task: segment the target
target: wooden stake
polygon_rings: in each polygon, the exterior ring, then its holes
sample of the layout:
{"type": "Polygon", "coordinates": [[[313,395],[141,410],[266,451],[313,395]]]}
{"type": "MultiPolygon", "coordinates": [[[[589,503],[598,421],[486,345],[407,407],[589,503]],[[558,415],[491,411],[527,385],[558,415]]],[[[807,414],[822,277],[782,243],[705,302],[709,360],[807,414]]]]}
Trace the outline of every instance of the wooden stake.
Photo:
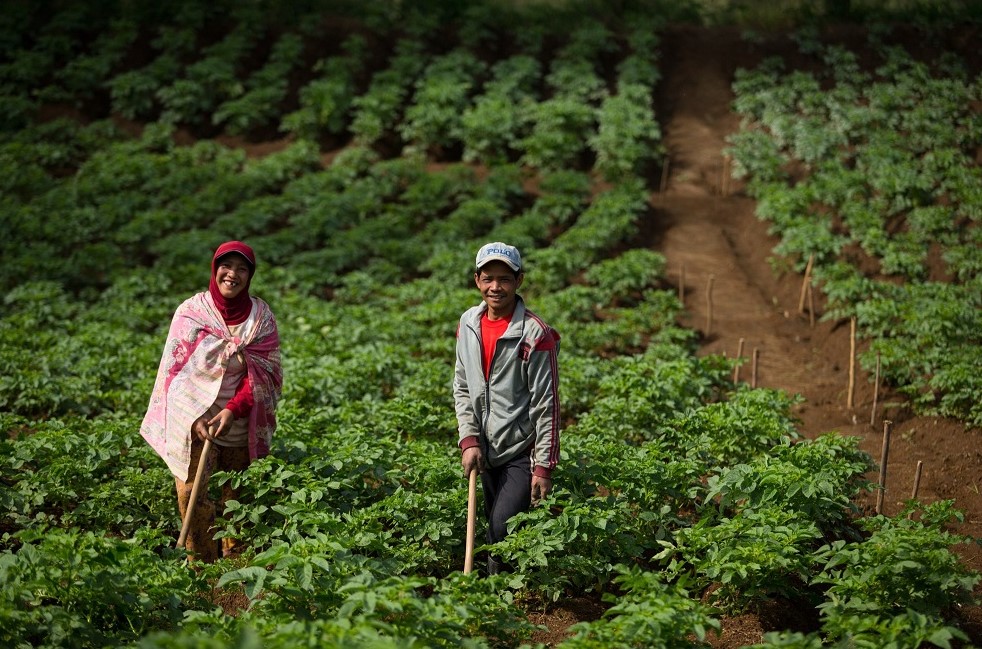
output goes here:
{"type": "Polygon", "coordinates": [[[892,425],[892,421],[886,420],[884,423],[884,428],[882,444],[879,477],[876,507],[876,514],[878,515],[882,513],[884,494],[886,487],[886,478],[887,470],[890,435],[892,425]]]}
{"type": "Polygon", "coordinates": [[[740,368],[744,346],[745,340],[744,338],[740,338],[738,344],[738,348],[734,370],[733,381],[735,385],[739,380],[740,368]]]}
{"type": "Polygon", "coordinates": [[[667,184],[668,180],[670,163],[670,159],[667,155],[664,161],[664,165],[662,169],[659,190],[660,193],[664,194],[667,188],[667,184]]]}
{"type": "Polygon", "coordinates": [[[815,319],[814,296],[813,292],[813,288],[809,282],[807,293],[808,291],[809,311],[809,319],[810,327],[814,329],[815,319]]]}
{"type": "Polygon", "coordinates": [[[684,263],[680,263],[679,268],[679,285],[678,289],[679,299],[680,303],[684,306],[685,302],[685,267],[684,263]]]}
{"type": "Polygon", "coordinates": [[[751,387],[756,389],[757,385],[758,365],[759,353],[759,349],[755,347],[752,354],[752,374],[751,387]]]}
{"type": "Polygon", "coordinates": [[[723,165],[721,183],[721,193],[724,197],[729,195],[729,188],[731,160],[729,156],[723,156],[723,165]]]}
{"type": "Polygon", "coordinates": [[[804,274],[800,292],[798,308],[798,313],[803,315],[807,289],[810,284],[811,275],[814,259],[814,254],[810,254],[804,274]]]}
{"type": "Polygon", "coordinates": [[[855,364],[856,342],[856,319],[854,315],[850,321],[850,348],[847,397],[847,408],[852,409],[854,405],[855,377],[855,364]]]}
{"type": "Polygon", "coordinates": [[[918,495],[920,481],[922,473],[923,461],[919,460],[916,465],[914,482],[912,492],[911,498],[916,499],[918,495]]]}
{"type": "Polygon", "coordinates": [[[712,328],[713,318],[713,297],[712,295],[715,278],[715,274],[710,274],[707,284],[707,292],[706,296],[707,302],[707,317],[705,331],[707,337],[710,333],[712,328]]]}
{"type": "Polygon", "coordinates": [[[870,427],[875,426],[876,409],[878,398],[879,379],[880,371],[880,351],[877,352],[876,362],[874,384],[874,389],[873,400],[870,419],[870,427]]]}

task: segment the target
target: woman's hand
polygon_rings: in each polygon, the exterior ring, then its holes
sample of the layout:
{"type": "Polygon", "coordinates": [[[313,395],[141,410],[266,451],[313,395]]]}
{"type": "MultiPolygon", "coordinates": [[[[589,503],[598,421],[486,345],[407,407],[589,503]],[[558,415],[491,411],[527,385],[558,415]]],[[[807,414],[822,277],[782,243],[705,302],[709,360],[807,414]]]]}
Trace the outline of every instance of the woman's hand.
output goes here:
{"type": "Polygon", "coordinates": [[[221,410],[218,414],[211,418],[207,423],[209,429],[212,433],[212,441],[229,428],[234,420],[234,416],[231,410],[226,408],[221,410]]]}
{"type": "Polygon", "coordinates": [[[200,441],[210,440],[213,441],[229,428],[234,420],[234,416],[229,409],[223,409],[216,415],[210,419],[203,417],[199,417],[192,425],[191,430],[195,437],[200,441]]]}
{"type": "Polygon", "coordinates": [[[191,428],[192,433],[197,440],[203,442],[209,439],[213,439],[209,433],[208,428],[208,420],[204,417],[200,417],[194,421],[191,428]]]}

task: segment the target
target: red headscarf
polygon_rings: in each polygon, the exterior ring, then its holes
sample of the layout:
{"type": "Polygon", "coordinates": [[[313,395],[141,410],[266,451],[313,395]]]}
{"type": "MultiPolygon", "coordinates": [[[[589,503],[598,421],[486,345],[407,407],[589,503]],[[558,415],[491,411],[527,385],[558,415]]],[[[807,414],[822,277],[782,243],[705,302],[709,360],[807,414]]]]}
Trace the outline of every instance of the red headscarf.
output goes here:
{"type": "Polygon", "coordinates": [[[217,308],[228,326],[243,323],[248,317],[251,311],[252,303],[249,293],[249,286],[256,267],[255,255],[251,247],[240,241],[230,241],[220,245],[213,256],[211,274],[209,285],[209,292],[217,308]],[[225,298],[221,293],[216,281],[216,275],[219,258],[235,252],[245,258],[250,267],[250,275],[243,291],[232,299],[225,298]]]}

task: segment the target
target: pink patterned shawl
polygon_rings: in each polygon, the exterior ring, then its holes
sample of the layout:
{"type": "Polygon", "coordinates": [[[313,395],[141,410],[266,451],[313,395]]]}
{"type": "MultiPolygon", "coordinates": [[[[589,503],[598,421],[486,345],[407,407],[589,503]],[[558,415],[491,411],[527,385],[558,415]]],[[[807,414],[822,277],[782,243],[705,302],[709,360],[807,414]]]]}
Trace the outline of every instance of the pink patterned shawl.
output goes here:
{"type": "Polygon", "coordinates": [[[250,458],[254,459],[267,456],[276,424],[275,413],[282,386],[282,373],[277,325],[271,310],[263,300],[253,297],[252,326],[239,337],[232,337],[210,294],[202,292],[186,300],[174,314],[157,374],[148,409],[141,427],[141,435],[165,462],[175,477],[187,481],[190,461],[191,424],[215,402],[229,358],[238,351],[243,353],[252,387],[254,405],[250,412],[248,425],[250,458]]]}

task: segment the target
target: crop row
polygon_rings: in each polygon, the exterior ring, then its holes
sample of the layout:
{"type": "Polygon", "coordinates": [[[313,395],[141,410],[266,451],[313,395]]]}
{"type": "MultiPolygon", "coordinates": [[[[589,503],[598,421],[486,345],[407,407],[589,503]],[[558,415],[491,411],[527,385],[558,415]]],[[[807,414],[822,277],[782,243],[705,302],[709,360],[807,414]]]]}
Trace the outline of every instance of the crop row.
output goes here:
{"type": "Polygon", "coordinates": [[[860,333],[872,342],[860,361],[871,372],[880,356],[885,376],[909,395],[920,411],[958,418],[977,425],[982,424],[982,384],[975,369],[982,363],[982,191],[982,171],[974,158],[982,129],[980,114],[972,108],[982,97],[982,77],[972,78],[954,57],[929,63],[914,60],[904,49],[875,43],[881,62],[874,72],[861,71],[856,54],[840,46],[813,47],[818,72],[783,72],[781,60],[772,60],[737,76],[735,107],[743,116],[745,127],[731,138],[730,149],[738,176],[747,178],[748,193],[758,200],[758,216],[770,222],[781,241],[775,250],[802,268],[810,257],[814,259],[813,276],[828,298],[828,318],[857,317],[860,333]],[[794,164],[803,171],[792,175],[794,164]]]}
{"type": "Polygon", "coordinates": [[[318,31],[318,18],[304,15],[275,29],[259,6],[238,6],[221,19],[202,9],[175,12],[157,23],[137,12],[114,21],[95,22],[97,10],[82,2],[45,19],[35,15],[41,35],[25,43],[20,33],[8,37],[9,62],[0,67],[0,86],[8,102],[0,129],[18,129],[34,122],[44,105],[72,105],[99,116],[172,124],[206,136],[222,132],[234,135],[286,134],[320,143],[354,140],[359,144],[427,152],[442,158],[522,163],[544,169],[559,169],[571,164],[595,169],[612,180],[637,173],[660,158],[660,135],[650,99],[657,76],[657,19],[634,19],[631,34],[621,43],[609,28],[587,16],[548,25],[542,18],[527,25],[526,51],[499,60],[488,44],[512,25],[530,17],[520,12],[473,11],[457,25],[458,46],[436,45],[438,29],[426,15],[408,11],[402,21],[372,33],[370,8],[349,18],[363,23],[360,29],[346,35],[335,50],[323,43],[334,34],[318,31]],[[618,60],[615,87],[607,88],[604,59],[618,60]],[[547,51],[542,44],[545,38],[567,38],[565,45],[547,51]],[[389,59],[377,60],[389,43],[394,43],[389,59]]]}

